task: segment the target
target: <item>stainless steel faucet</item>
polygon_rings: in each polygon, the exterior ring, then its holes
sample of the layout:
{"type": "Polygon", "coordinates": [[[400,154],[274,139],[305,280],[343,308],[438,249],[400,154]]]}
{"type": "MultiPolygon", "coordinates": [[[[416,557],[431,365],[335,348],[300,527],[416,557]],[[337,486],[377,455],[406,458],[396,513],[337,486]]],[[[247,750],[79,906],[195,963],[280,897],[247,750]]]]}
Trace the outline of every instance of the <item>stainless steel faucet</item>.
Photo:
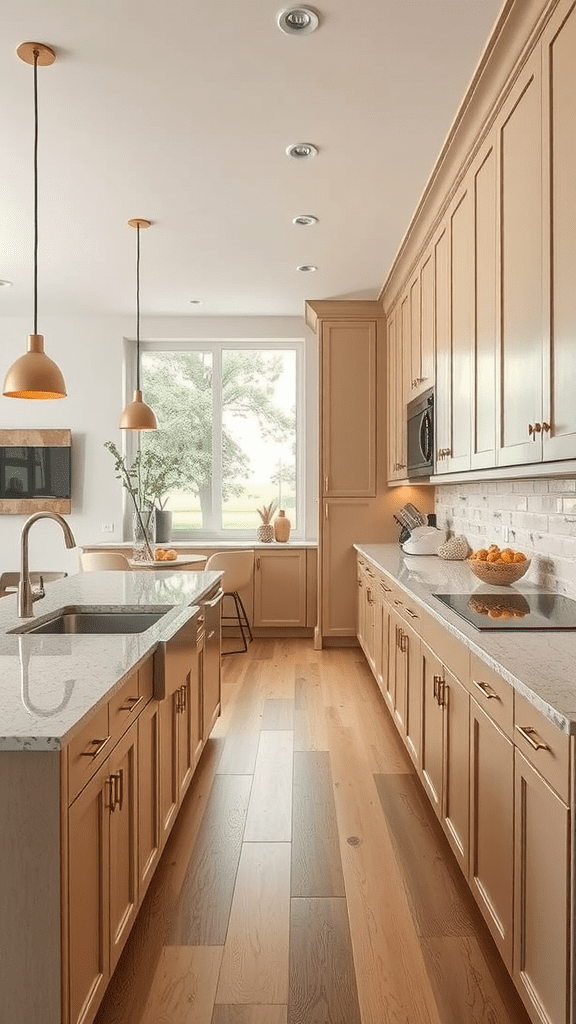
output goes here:
{"type": "Polygon", "coordinates": [[[25,523],[22,529],[21,536],[20,561],[20,579],[18,589],[18,615],[22,618],[33,617],[33,601],[39,597],[44,596],[43,591],[36,596],[33,592],[29,572],[28,535],[32,524],[39,519],[48,518],[57,522],[63,530],[66,547],[70,549],[76,546],[76,542],[70,526],[60,514],[47,511],[41,511],[32,515],[25,523]]]}

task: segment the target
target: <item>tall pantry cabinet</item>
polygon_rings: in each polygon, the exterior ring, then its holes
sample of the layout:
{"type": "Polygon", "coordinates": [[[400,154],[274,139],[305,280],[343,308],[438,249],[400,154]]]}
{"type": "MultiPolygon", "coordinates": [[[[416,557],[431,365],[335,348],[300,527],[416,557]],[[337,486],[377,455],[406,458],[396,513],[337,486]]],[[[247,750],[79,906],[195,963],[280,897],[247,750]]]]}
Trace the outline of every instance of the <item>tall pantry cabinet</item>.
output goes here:
{"type": "Polygon", "coordinates": [[[386,350],[383,307],[377,302],[319,300],[306,302],[306,322],[316,333],[319,343],[320,405],[320,444],[318,588],[318,622],[315,635],[315,646],[352,642],[356,632],[356,556],[352,545],[360,539],[370,542],[393,538],[386,534],[386,513],[378,496],[378,482],[386,479],[386,467],[379,467],[379,459],[384,458],[386,350]]]}

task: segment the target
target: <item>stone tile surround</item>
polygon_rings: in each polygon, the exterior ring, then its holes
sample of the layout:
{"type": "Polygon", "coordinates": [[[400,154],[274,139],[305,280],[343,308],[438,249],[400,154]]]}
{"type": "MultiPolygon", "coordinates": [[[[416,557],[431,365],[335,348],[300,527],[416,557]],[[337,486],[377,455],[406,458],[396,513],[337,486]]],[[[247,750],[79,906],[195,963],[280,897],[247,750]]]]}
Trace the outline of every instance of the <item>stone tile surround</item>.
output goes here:
{"type": "Polygon", "coordinates": [[[526,578],[548,589],[576,598],[576,478],[536,478],[531,479],[487,481],[436,486],[435,503],[438,526],[447,528],[451,535],[464,535],[473,549],[495,543],[523,550],[533,561],[526,578]]]}

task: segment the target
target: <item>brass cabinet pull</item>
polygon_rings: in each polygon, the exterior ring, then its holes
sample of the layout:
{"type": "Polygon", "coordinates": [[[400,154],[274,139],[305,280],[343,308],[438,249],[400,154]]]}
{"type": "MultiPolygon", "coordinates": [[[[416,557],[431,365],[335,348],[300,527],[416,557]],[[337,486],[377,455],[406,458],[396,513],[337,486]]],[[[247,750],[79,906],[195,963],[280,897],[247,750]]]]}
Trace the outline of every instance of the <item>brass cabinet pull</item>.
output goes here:
{"type": "Polygon", "coordinates": [[[118,773],[117,773],[112,776],[114,780],[114,791],[115,804],[122,810],[124,794],[124,769],[120,768],[118,773]]]}
{"type": "Polygon", "coordinates": [[[549,745],[540,736],[535,728],[529,726],[521,727],[517,724],[515,728],[529,744],[534,750],[550,750],[549,745]]]}
{"type": "Polygon", "coordinates": [[[127,700],[125,704],[121,706],[120,711],[126,711],[132,714],[138,706],[145,698],[142,696],[132,696],[127,698],[127,700]]]}
{"type": "Polygon", "coordinates": [[[112,813],[115,809],[115,795],[114,778],[115,777],[111,776],[105,780],[105,787],[108,788],[109,795],[108,804],[108,808],[112,813]]]}
{"type": "Polygon", "coordinates": [[[93,758],[99,755],[104,748],[106,744],[110,741],[111,737],[109,734],[108,736],[102,739],[94,739],[88,742],[95,745],[95,748],[92,750],[88,750],[82,751],[80,756],[87,756],[93,758]]]}
{"type": "Polygon", "coordinates": [[[536,439],[536,435],[542,431],[542,424],[538,422],[534,424],[528,423],[528,430],[529,436],[532,436],[534,441],[536,439]]]}
{"type": "Polygon", "coordinates": [[[474,684],[483,694],[487,699],[495,699],[499,700],[501,699],[496,691],[487,683],[485,681],[473,679],[474,684]]]}
{"type": "Polygon", "coordinates": [[[380,586],[382,590],[388,593],[390,593],[392,592],[391,588],[386,586],[383,582],[380,582],[380,586]]]}
{"type": "Polygon", "coordinates": [[[327,476],[325,476],[324,481],[324,488],[326,492],[329,490],[329,477],[327,476]]]}
{"type": "Polygon", "coordinates": [[[325,503],[325,519],[328,519],[328,505],[329,504],[325,503]]]}
{"type": "Polygon", "coordinates": [[[182,705],[182,697],[181,686],[175,690],[174,694],[175,698],[175,710],[177,714],[183,710],[182,705]]]}
{"type": "Polygon", "coordinates": [[[551,430],[551,426],[548,422],[544,421],[543,420],[542,427],[542,431],[544,432],[548,432],[551,430]]]}
{"type": "Polygon", "coordinates": [[[182,696],[181,709],[184,713],[187,707],[187,689],[184,683],[180,688],[182,696]]]}
{"type": "Polygon", "coordinates": [[[399,636],[400,632],[400,629],[398,625],[395,626],[396,647],[400,646],[399,636]]]}
{"type": "Polygon", "coordinates": [[[408,634],[404,633],[404,631],[400,629],[400,650],[404,653],[406,653],[408,648],[408,634]]]}
{"type": "Polygon", "coordinates": [[[433,675],[433,694],[439,706],[445,705],[445,688],[446,686],[445,681],[441,675],[433,675]]]}
{"type": "Polygon", "coordinates": [[[401,600],[397,599],[395,599],[394,602],[394,604],[401,607],[403,606],[403,602],[401,600]]]}
{"type": "Polygon", "coordinates": [[[398,463],[400,462],[395,462],[393,467],[394,471],[395,471],[406,468],[406,464],[398,463]]]}
{"type": "Polygon", "coordinates": [[[413,610],[408,607],[405,608],[406,614],[407,614],[413,619],[418,619],[419,615],[413,611],[413,610]]]}

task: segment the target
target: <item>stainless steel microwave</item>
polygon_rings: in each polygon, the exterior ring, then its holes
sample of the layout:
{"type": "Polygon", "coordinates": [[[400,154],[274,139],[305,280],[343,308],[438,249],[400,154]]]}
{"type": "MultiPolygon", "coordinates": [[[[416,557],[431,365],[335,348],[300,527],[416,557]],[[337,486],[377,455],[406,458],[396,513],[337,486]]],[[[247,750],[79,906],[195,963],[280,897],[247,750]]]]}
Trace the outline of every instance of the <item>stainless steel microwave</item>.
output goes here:
{"type": "Polygon", "coordinates": [[[433,472],[434,466],[434,388],[430,388],[407,405],[407,477],[414,477],[430,476],[433,472]]]}

